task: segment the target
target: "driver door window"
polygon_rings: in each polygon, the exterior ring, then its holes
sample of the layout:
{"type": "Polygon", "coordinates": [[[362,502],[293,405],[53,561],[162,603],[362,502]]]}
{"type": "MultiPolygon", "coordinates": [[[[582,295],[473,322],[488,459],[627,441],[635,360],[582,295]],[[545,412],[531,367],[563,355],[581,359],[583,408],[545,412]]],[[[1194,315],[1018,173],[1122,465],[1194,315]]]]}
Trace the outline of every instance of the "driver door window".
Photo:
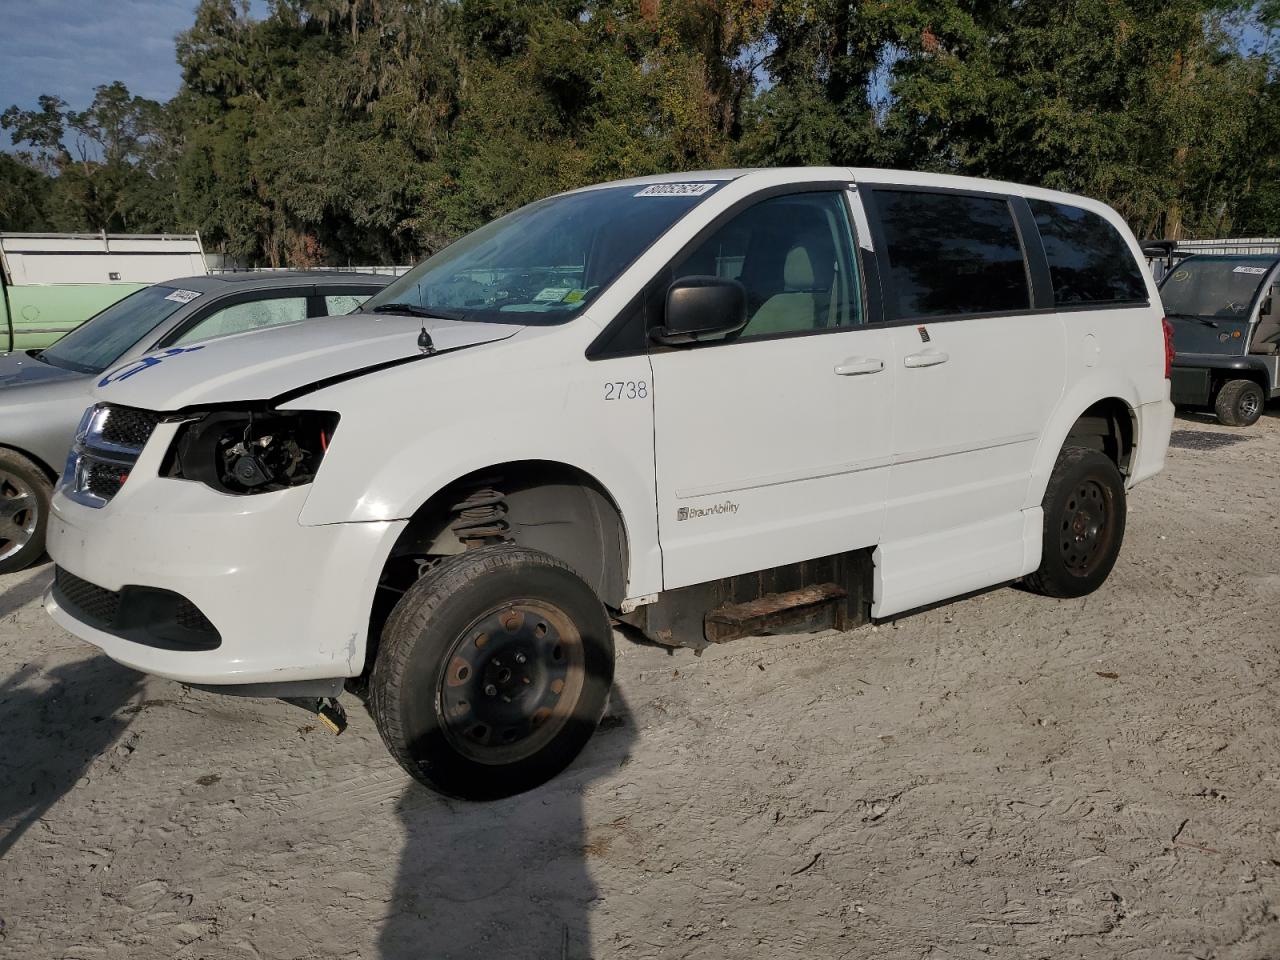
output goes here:
{"type": "Polygon", "coordinates": [[[738,280],[746,288],[748,321],[736,339],[857,326],[863,323],[862,303],[851,243],[851,232],[843,196],[836,192],[815,192],[778,197],[758,203],[732,219],[673,267],[672,280],[690,276],[713,276],[738,280]]]}

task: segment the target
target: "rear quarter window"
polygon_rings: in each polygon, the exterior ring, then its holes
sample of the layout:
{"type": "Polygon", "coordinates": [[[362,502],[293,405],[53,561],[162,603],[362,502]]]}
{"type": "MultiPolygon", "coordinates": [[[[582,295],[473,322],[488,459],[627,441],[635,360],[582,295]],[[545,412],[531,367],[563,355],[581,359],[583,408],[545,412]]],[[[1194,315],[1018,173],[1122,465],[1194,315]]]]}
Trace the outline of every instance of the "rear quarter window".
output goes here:
{"type": "Polygon", "coordinates": [[[1056,305],[1145,303],[1148,298],[1142,272],[1127,244],[1113,225],[1097,214],[1074,206],[1029,198],[1029,204],[1040,234],[1049,268],[1056,305]]]}
{"type": "Polygon", "coordinates": [[[903,319],[1010,312],[1030,309],[1030,287],[1022,247],[1009,204],[1005,198],[912,190],[876,189],[874,202],[888,260],[892,319],[903,319]]]}

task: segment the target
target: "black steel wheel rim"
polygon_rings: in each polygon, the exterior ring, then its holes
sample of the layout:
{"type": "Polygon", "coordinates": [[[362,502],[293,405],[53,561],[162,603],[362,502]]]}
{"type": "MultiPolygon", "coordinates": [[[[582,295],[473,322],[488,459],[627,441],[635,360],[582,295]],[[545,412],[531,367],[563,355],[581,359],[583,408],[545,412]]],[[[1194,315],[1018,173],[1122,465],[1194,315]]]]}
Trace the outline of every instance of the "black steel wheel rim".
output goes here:
{"type": "Polygon", "coordinates": [[[1086,577],[1092,574],[1106,556],[1114,535],[1115,515],[1112,491],[1095,479],[1085,479],[1076,485],[1067,498],[1060,526],[1059,542],[1064,566],[1073,575],[1086,577]]]}
{"type": "Polygon", "coordinates": [[[570,720],[583,688],[585,676],[585,652],[581,634],[571,618],[556,606],[542,600],[520,600],[501,604],[480,616],[456,639],[446,658],[437,693],[436,710],[444,734],[456,751],[475,761],[488,764],[509,764],[530,757],[546,747],[570,720]]]}

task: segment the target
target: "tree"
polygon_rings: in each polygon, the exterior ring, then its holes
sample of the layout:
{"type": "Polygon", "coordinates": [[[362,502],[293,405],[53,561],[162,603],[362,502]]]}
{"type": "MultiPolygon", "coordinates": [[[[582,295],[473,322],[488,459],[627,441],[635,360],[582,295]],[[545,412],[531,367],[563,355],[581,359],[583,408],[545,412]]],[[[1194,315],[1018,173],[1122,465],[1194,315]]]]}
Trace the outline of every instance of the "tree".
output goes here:
{"type": "Polygon", "coordinates": [[[163,192],[155,182],[167,176],[163,107],[154,101],[131,95],[119,81],[97,87],[93,102],[85,111],[73,111],[59,96],[41,95],[37,110],[23,110],[15,105],[0,113],[0,127],[11,131],[12,143],[29,145],[37,162],[47,167],[54,175],[48,205],[50,221],[60,229],[87,229],[137,232],[163,228],[173,220],[173,212],[162,200],[163,192]]]}
{"type": "Polygon", "coordinates": [[[37,167],[29,156],[0,153],[0,231],[38,231],[47,230],[51,227],[47,211],[52,185],[52,179],[49,174],[37,167]]]}

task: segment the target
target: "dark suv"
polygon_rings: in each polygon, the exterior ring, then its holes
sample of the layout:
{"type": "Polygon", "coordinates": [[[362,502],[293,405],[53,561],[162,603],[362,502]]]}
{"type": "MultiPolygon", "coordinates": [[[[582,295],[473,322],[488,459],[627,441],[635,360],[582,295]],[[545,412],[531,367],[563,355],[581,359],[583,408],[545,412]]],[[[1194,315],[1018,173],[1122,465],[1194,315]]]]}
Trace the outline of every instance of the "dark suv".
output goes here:
{"type": "Polygon", "coordinates": [[[1165,276],[1159,287],[1165,310],[1173,326],[1176,355],[1172,368],[1172,401],[1179,406],[1213,407],[1219,422],[1229,426],[1250,426],[1260,418],[1267,400],[1280,394],[1280,258],[1278,254],[1259,255],[1199,255],[1186,258],[1165,276]]]}

